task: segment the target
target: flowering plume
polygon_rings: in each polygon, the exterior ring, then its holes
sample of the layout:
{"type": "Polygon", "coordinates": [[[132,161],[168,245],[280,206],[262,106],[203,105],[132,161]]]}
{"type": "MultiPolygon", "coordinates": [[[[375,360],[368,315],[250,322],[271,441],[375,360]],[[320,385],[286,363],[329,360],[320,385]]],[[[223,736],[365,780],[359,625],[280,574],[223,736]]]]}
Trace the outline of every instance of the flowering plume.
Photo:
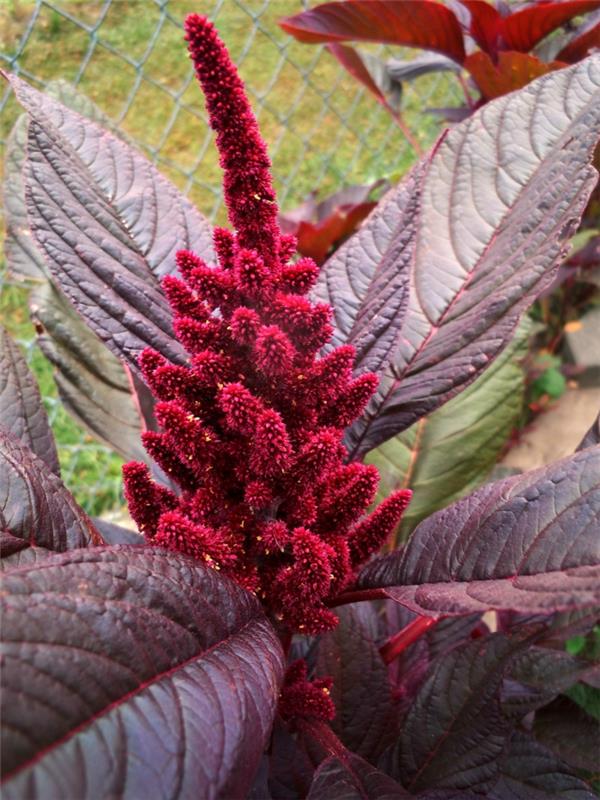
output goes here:
{"type": "Polygon", "coordinates": [[[376,493],[378,477],[375,467],[346,462],[347,453],[342,443],[344,428],[359,416],[378,384],[373,374],[353,375],[354,349],[342,346],[321,357],[317,354],[332,336],[331,307],[310,301],[307,296],[319,272],[311,258],[292,261],[296,240],[280,233],[267,152],[237,72],[210,21],[190,14],[185,25],[190,54],[203,89],[224,172],[224,195],[233,231],[217,228],[213,238],[218,264],[208,265],[194,252],[178,251],[177,262],[180,277],[166,276],[162,286],[173,311],[175,334],[189,354],[188,366],[174,365],[152,350],[144,350],[139,361],[143,376],[158,401],[155,411],[161,430],[144,433],[143,442],[150,456],[178,488],[177,493],[154,483],[146,466],[135,462],[124,466],[125,491],[131,514],[147,540],[200,559],[257,593],[269,611],[292,630],[311,634],[333,628],[338,620],[326,604],[350,583],[357,567],[377,551],[398,523],[411,492],[397,491],[371,515],[365,514],[376,493]]]}

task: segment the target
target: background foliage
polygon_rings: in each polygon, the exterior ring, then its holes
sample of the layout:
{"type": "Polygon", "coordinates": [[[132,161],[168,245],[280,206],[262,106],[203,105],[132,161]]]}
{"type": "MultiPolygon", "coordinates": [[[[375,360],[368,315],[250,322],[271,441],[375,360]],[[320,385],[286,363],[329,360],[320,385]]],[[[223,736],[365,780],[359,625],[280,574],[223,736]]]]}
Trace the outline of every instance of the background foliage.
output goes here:
{"type": "MultiPolygon", "coordinates": [[[[397,178],[415,161],[415,153],[389,115],[320,47],[309,48],[291,39],[276,25],[279,17],[298,12],[308,4],[294,0],[87,0],[4,0],[0,5],[0,65],[41,87],[59,78],[75,84],[185,192],[209,218],[223,221],[219,170],[200,92],[192,80],[191,66],[182,56],[182,19],[191,10],[214,18],[240,69],[269,147],[283,209],[294,207],[311,192],[328,193],[348,183],[365,183],[385,176],[397,178]]],[[[27,312],[25,292],[11,281],[0,268],[0,317],[13,335],[26,347],[28,359],[38,378],[58,444],[63,477],[88,512],[96,514],[120,505],[120,459],[85,433],[67,414],[56,398],[51,367],[33,344],[34,332],[27,312]]],[[[423,107],[452,105],[460,95],[450,75],[425,76],[407,87],[404,98],[405,121],[424,149],[436,136],[438,121],[421,111],[423,107]]],[[[0,150],[4,148],[19,111],[10,91],[2,85],[0,99],[0,150]]]]}

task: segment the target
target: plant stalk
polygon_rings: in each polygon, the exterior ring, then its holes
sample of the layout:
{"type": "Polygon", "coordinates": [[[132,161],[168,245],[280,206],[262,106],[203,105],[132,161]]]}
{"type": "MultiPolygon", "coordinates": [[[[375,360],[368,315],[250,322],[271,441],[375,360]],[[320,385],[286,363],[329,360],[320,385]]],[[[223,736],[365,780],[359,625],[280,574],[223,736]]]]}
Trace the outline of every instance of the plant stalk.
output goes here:
{"type": "Polygon", "coordinates": [[[440,618],[436,618],[419,616],[405,627],[386,641],[379,650],[384,663],[389,664],[418,639],[429,629],[439,622],[440,618]]]}

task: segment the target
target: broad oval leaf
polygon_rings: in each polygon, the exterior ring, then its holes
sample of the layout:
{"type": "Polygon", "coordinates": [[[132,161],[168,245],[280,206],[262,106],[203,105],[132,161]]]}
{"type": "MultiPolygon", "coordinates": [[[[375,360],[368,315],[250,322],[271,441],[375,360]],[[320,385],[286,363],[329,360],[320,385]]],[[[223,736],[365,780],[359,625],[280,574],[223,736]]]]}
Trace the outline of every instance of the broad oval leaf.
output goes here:
{"type": "Polygon", "coordinates": [[[395,488],[410,488],[413,492],[411,503],[404,513],[398,533],[398,541],[404,540],[421,520],[480,485],[494,466],[522,412],[524,389],[524,373],[519,361],[526,355],[528,338],[532,327],[527,317],[511,343],[486,371],[462,393],[394,438],[387,441],[368,454],[366,461],[377,466],[381,475],[379,494],[386,498],[395,488]]]}
{"type": "Polygon", "coordinates": [[[348,439],[352,455],[357,458],[441,405],[472,382],[507,345],[524,310],[551,282],[596,181],[596,172],[589,163],[600,132],[600,56],[592,56],[581,64],[543,76],[520,91],[494,100],[446,134],[428,159],[383,200],[355,235],[326,262],[316,294],[334,305],[338,339],[358,346],[357,368],[379,371],[381,378],[379,389],[362,418],[351,428],[348,439]],[[406,314],[402,317],[402,292],[411,276],[406,314]]]}
{"type": "Polygon", "coordinates": [[[28,548],[35,547],[39,557],[42,548],[46,551],[63,551],[102,544],[102,538],[87,515],[77,504],[58,476],[28,447],[0,431],[0,528],[4,533],[3,562],[10,562],[12,556],[28,548]]]}
{"type": "Polygon", "coordinates": [[[25,178],[27,206],[32,232],[55,279],[86,322],[117,356],[129,361],[136,368],[136,356],[144,346],[152,346],[174,361],[184,361],[183,350],[173,336],[170,310],[157,282],[160,276],[173,270],[175,250],[188,247],[210,258],[212,253],[210,227],[207,222],[181,194],[144,158],[131,147],[99,126],[32,88],[15,76],[6,76],[29,117],[28,157],[25,178]]]}
{"type": "Polygon", "coordinates": [[[461,64],[465,55],[462,31],[457,18],[452,10],[433,0],[345,0],[345,3],[329,2],[280,21],[281,27],[298,40],[311,43],[353,41],[380,42],[427,49],[444,54],[461,64]]]}
{"type": "Polygon", "coordinates": [[[400,784],[355,754],[348,752],[344,757],[330,756],[322,762],[316,772],[309,792],[306,800],[401,800],[412,797],[400,784]]]}
{"type": "Polygon", "coordinates": [[[583,710],[580,706],[563,696],[558,698],[547,706],[536,712],[533,731],[536,738],[553,753],[573,767],[593,773],[598,768],[598,754],[597,743],[600,737],[600,722],[583,710]]]}
{"type": "Polygon", "coordinates": [[[0,428],[28,447],[46,463],[51,472],[60,475],[60,467],[54,439],[36,381],[19,349],[4,328],[0,326],[0,428]]]}
{"type": "Polygon", "coordinates": [[[131,385],[121,362],[90,329],[65,298],[50,281],[33,288],[30,297],[30,311],[38,334],[37,342],[44,355],[55,366],[54,378],[62,404],[71,415],[97,439],[103,442],[127,459],[145,461],[147,456],[141,443],[142,421],[136,408],[131,385]]]}
{"type": "Polygon", "coordinates": [[[373,762],[392,741],[396,732],[396,717],[387,670],[373,637],[373,632],[376,627],[377,611],[371,604],[363,603],[344,607],[339,610],[340,621],[336,629],[323,635],[319,639],[316,659],[316,675],[330,675],[333,679],[331,696],[337,711],[331,726],[345,746],[359,755],[373,762]]]}
{"type": "Polygon", "coordinates": [[[3,798],[133,798],[243,798],[252,784],[274,716],[284,664],[280,642],[255,597],[200,563],[153,548],[110,547],[53,556],[36,568],[8,572],[4,585],[3,766],[5,774],[3,798]]]}
{"type": "Polygon", "coordinates": [[[541,469],[485,485],[469,496],[434,514],[417,527],[403,550],[373,561],[359,575],[358,586],[364,589],[382,588],[384,595],[417,612],[434,616],[439,613],[462,614],[494,608],[541,614],[600,604],[600,538],[597,533],[600,514],[600,446],[595,446],[541,469]]]}

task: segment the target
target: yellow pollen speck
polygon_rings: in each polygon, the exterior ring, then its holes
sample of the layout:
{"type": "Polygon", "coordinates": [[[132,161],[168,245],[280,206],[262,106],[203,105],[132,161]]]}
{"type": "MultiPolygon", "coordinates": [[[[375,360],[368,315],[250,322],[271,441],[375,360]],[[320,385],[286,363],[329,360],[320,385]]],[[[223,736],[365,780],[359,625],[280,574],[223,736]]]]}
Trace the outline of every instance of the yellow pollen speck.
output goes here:
{"type": "Polygon", "coordinates": [[[256,539],[258,541],[262,541],[263,537],[261,536],[257,536],[256,539]]]}
{"type": "Polygon", "coordinates": [[[329,696],[330,694],[330,690],[328,688],[324,687],[323,687],[322,691],[325,695],[329,696]]]}

